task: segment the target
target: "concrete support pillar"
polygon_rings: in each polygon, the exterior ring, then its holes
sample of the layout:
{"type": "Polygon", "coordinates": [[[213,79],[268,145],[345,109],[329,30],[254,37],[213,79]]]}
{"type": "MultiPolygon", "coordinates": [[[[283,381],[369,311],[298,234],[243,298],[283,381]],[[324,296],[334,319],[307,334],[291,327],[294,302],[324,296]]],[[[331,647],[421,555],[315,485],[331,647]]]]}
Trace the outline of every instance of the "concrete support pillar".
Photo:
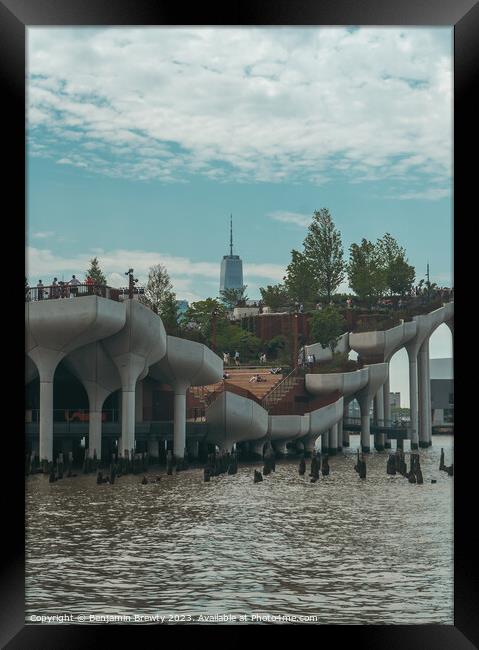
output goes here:
{"type": "Polygon", "coordinates": [[[156,439],[148,439],[148,455],[153,459],[157,460],[159,457],[159,441],[156,439]]]}
{"type": "Polygon", "coordinates": [[[337,424],[338,431],[337,436],[337,448],[338,452],[342,451],[343,445],[343,420],[341,417],[341,419],[337,424]]]}
{"type": "Polygon", "coordinates": [[[346,402],[345,400],[344,402],[343,419],[341,420],[342,436],[342,443],[343,447],[349,447],[350,445],[350,436],[349,431],[344,430],[344,419],[347,419],[349,415],[349,407],[350,401],[346,402]]]}
{"type": "Polygon", "coordinates": [[[135,391],[122,390],[122,401],[121,430],[121,446],[119,449],[124,457],[126,451],[131,454],[131,449],[135,449],[135,391]]]}
{"type": "Polygon", "coordinates": [[[329,453],[330,443],[330,438],[329,431],[325,432],[323,432],[321,436],[321,451],[324,455],[329,453]]]}
{"type": "Polygon", "coordinates": [[[40,411],[39,434],[39,457],[40,461],[44,460],[53,461],[53,376],[51,381],[40,381],[40,411]]]}
{"type": "Polygon", "coordinates": [[[428,338],[427,345],[427,350],[426,354],[427,356],[427,362],[426,366],[427,374],[426,384],[427,388],[427,402],[428,406],[427,411],[428,419],[427,436],[428,446],[432,446],[432,413],[431,390],[430,367],[429,342],[428,338]]]}
{"type": "Polygon", "coordinates": [[[338,426],[336,423],[329,431],[329,446],[328,453],[329,455],[333,455],[337,454],[338,442],[338,426]]]}
{"type": "Polygon", "coordinates": [[[316,444],[317,436],[308,436],[307,438],[303,438],[302,443],[303,441],[305,455],[310,456],[315,449],[316,448],[316,444]]]}
{"type": "Polygon", "coordinates": [[[174,394],[174,435],[173,453],[176,459],[183,459],[186,442],[186,387],[176,387],[174,394]]]}
{"type": "Polygon", "coordinates": [[[90,408],[89,417],[89,452],[90,458],[93,458],[96,451],[97,460],[101,460],[102,422],[102,407],[93,411],[90,408]]]}
{"type": "Polygon", "coordinates": [[[135,398],[135,422],[143,422],[143,381],[138,380],[136,383],[135,398]]]}
{"type": "Polygon", "coordinates": [[[265,440],[263,439],[259,441],[250,441],[249,444],[249,451],[251,455],[257,457],[261,459],[263,458],[263,450],[265,442],[265,440]]]}
{"type": "Polygon", "coordinates": [[[286,456],[288,452],[287,447],[287,442],[285,441],[276,441],[272,442],[275,453],[281,456],[286,456]]]}
{"type": "MultiPolygon", "coordinates": [[[[391,413],[390,390],[389,365],[388,363],[388,373],[387,378],[383,386],[383,414],[384,420],[387,427],[391,422],[391,413]]],[[[385,449],[391,449],[391,443],[389,439],[385,435],[384,440],[384,445],[385,449]]]]}
{"type": "MultiPolygon", "coordinates": [[[[384,416],[384,385],[379,388],[379,389],[375,396],[376,410],[376,421],[379,426],[384,426],[385,417],[384,416]]],[[[384,433],[377,434],[375,441],[375,447],[377,451],[383,451],[385,447],[385,441],[386,437],[384,433]]]]}
{"type": "Polygon", "coordinates": [[[417,351],[413,348],[407,348],[409,360],[409,379],[410,399],[411,421],[412,434],[411,435],[411,449],[417,449],[419,440],[418,417],[418,388],[417,365],[417,351]]]}
{"type": "Polygon", "coordinates": [[[429,446],[430,412],[430,405],[429,401],[430,395],[430,391],[428,391],[428,376],[429,354],[429,337],[427,337],[421,345],[418,356],[418,385],[419,431],[418,439],[420,448],[424,448],[429,446]]]}
{"type": "Polygon", "coordinates": [[[365,409],[361,408],[361,437],[360,441],[361,449],[363,453],[370,453],[370,422],[369,409],[370,405],[368,404],[366,411],[366,414],[364,414],[364,410],[365,409]]]}

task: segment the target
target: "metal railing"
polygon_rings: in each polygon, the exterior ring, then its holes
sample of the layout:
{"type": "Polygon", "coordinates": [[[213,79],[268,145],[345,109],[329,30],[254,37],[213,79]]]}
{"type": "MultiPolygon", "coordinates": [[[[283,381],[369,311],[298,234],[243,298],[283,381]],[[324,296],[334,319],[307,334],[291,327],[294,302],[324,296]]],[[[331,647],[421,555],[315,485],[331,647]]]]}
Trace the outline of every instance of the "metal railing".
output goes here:
{"type": "Polygon", "coordinates": [[[76,285],[71,285],[66,283],[62,284],[60,284],[38,287],[26,287],[25,292],[25,302],[35,302],[43,300],[79,298],[78,297],[94,295],[117,301],[121,300],[123,289],[113,288],[105,285],[89,284],[84,283],[76,285]]]}
{"type": "MultiPolygon", "coordinates": [[[[82,423],[89,422],[90,416],[90,411],[87,409],[53,409],[53,422],[71,422],[82,423]]],[[[102,422],[118,422],[121,418],[121,412],[117,409],[107,409],[102,411],[102,422]]],[[[38,409],[27,409],[25,412],[25,423],[39,423],[40,410],[38,409]]]]}
{"type": "Polygon", "coordinates": [[[280,402],[291,390],[297,386],[300,380],[299,377],[303,375],[304,373],[303,369],[299,367],[295,367],[289,374],[271,388],[263,397],[260,402],[260,403],[267,411],[280,402]]]}

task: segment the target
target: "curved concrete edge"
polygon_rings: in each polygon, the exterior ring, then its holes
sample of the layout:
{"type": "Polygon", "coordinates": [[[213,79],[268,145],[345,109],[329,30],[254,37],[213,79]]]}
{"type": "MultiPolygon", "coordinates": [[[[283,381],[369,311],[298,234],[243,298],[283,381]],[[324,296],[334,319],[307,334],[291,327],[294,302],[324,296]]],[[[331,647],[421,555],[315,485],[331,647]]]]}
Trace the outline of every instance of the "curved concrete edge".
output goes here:
{"type": "Polygon", "coordinates": [[[116,367],[104,349],[101,342],[95,342],[74,351],[67,355],[64,361],[67,367],[83,384],[89,393],[87,386],[92,385],[97,386],[106,396],[121,388],[121,379],[116,367]]]}
{"type": "Polygon", "coordinates": [[[38,377],[38,370],[33,360],[26,354],[25,361],[25,385],[29,384],[32,381],[38,377]]]}
{"type": "Polygon", "coordinates": [[[84,296],[84,297],[60,300],[46,300],[26,304],[27,353],[37,347],[63,352],[65,354],[94,341],[107,338],[118,332],[124,327],[126,318],[125,304],[96,296],[84,296]]]}
{"type": "Polygon", "coordinates": [[[304,421],[305,416],[297,415],[269,415],[268,434],[272,441],[278,441],[285,442],[290,441],[305,435],[304,430],[306,429],[307,434],[309,431],[309,418],[307,422],[304,421]]]}
{"type": "Polygon", "coordinates": [[[206,410],[206,418],[208,431],[206,440],[224,446],[229,446],[238,442],[258,440],[266,436],[268,429],[268,412],[254,401],[224,390],[206,410]]]}
{"type": "Polygon", "coordinates": [[[368,368],[369,374],[368,381],[364,387],[354,395],[360,404],[364,400],[371,401],[383,384],[384,384],[388,377],[389,371],[389,364],[385,362],[383,363],[371,364],[364,367],[368,368]]]}
{"type": "Polygon", "coordinates": [[[365,356],[379,356],[385,359],[390,359],[396,351],[402,347],[416,335],[417,325],[413,320],[412,322],[403,323],[388,330],[356,333],[351,333],[349,338],[351,349],[355,350],[358,354],[365,356]]]}
{"type": "MultiPolygon", "coordinates": [[[[135,300],[125,300],[126,317],[124,326],[120,331],[104,340],[105,349],[112,359],[120,358],[131,353],[143,358],[147,364],[151,366],[165,356],[167,347],[167,337],[165,329],[160,317],[147,307],[135,300]]],[[[145,364],[143,362],[141,371],[142,373],[145,364]]]]}
{"type": "MultiPolygon", "coordinates": [[[[317,362],[328,361],[332,359],[333,355],[329,347],[324,347],[319,343],[304,346],[305,355],[313,354],[317,362]]],[[[349,344],[349,332],[346,332],[340,336],[334,352],[338,353],[349,352],[350,347],[349,344]]]]}
{"type": "Polygon", "coordinates": [[[305,386],[307,391],[314,395],[327,395],[339,390],[345,398],[356,392],[365,386],[368,380],[369,371],[367,367],[350,372],[344,373],[305,374],[305,386]]]}
{"type": "Polygon", "coordinates": [[[310,412],[310,435],[318,435],[329,430],[333,426],[343,417],[344,401],[343,397],[340,397],[337,401],[333,403],[310,412]]]}
{"type": "Polygon", "coordinates": [[[162,359],[150,367],[150,374],[153,378],[161,380],[174,386],[179,385],[206,385],[215,383],[221,380],[223,375],[223,360],[203,344],[172,336],[168,336],[166,354],[162,359]]]}

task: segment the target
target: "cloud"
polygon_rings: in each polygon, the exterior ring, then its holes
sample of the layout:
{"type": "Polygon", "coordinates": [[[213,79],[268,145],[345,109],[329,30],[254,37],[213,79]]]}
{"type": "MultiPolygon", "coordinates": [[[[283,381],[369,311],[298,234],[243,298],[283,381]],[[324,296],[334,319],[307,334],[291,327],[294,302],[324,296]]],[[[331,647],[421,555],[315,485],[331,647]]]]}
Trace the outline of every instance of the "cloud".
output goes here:
{"type": "Polygon", "coordinates": [[[310,225],[312,217],[303,214],[291,212],[283,211],[277,211],[266,214],[274,220],[285,223],[290,223],[302,227],[306,227],[310,225]]]}
{"type": "Polygon", "coordinates": [[[39,231],[41,232],[36,232],[32,233],[32,237],[36,239],[46,239],[51,237],[55,235],[55,231],[39,231]]]}
{"type": "Polygon", "coordinates": [[[450,190],[442,188],[430,188],[420,191],[416,191],[408,192],[400,194],[390,197],[395,199],[402,200],[426,200],[433,201],[442,199],[450,197],[450,190]]]}
{"type": "Polygon", "coordinates": [[[409,173],[435,176],[445,181],[451,177],[451,103],[452,83],[450,30],[414,28],[228,28],[29,28],[28,33],[28,118],[33,156],[57,154],[58,162],[112,177],[169,182],[187,179],[193,173],[224,182],[282,182],[286,179],[324,183],[337,173],[346,174],[350,180],[405,179],[409,173]],[[51,139],[46,150],[38,146],[51,139]]]}

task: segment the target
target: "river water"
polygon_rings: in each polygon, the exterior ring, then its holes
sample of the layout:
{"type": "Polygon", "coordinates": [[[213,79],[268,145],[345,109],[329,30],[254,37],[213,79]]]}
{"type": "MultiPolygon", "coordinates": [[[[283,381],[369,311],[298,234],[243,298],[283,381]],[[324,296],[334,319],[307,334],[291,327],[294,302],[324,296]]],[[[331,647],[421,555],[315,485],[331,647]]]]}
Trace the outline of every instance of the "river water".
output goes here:
{"type": "Polygon", "coordinates": [[[95,475],[79,476],[49,484],[47,475],[28,476],[26,488],[26,612],[28,624],[34,616],[73,615],[73,622],[101,620],[93,616],[150,616],[162,615],[177,623],[207,615],[253,616],[298,615],[323,624],[453,624],[453,478],[438,470],[441,446],[445,451],[447,465],[453,461],[453,437],[435,435],[432,448],[420,451],[424,485],[411,484],[403,477],[386,475],[387,452],[367,455],[367,479],[361,480],[353,468],[360,436],[351,435],[351,447],[330,460],[331,474],[311,485],[309,475],[298,476],[298,459],[277,462],[276,472],[253,484],[253,465],[240,465],[237,476],[221,475],[204,484],[202,470],[196,469],[167,477],[163,467],[148,476],[162,475],[161,482],[141,485],[141,476],[123,476],[112,485],[96,485],[95,475]]]}

